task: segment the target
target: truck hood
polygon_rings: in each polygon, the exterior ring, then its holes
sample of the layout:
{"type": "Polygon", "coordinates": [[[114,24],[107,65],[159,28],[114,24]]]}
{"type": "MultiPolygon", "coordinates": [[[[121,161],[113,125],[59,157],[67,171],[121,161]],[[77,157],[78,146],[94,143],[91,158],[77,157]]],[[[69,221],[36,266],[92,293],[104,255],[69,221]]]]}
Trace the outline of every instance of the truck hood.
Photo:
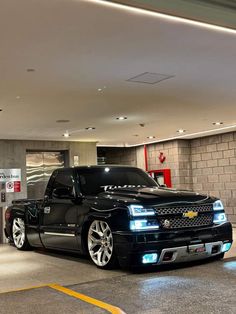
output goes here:
{"type": "Polygon", "coordinates": [[[211,197],[190,191],[184,191],[166,188],[156,187],[150,188],[144,187],[146,188],[120,188],[112,189],[108,190],[100,195],[101,197],[108,198],[112,198],[113,202],[115,200],[119,202],[131,203],[150,204],[154,204],[158,205],[163,203],[206,203],[213,202],[217,199],[211,197]]]}

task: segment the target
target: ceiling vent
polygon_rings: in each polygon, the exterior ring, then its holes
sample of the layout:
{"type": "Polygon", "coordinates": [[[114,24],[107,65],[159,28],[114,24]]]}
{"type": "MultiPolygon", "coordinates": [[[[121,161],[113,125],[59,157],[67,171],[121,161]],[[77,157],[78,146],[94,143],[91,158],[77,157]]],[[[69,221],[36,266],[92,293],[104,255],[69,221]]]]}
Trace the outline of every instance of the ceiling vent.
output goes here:
{"type": "Polygon", "coordinates": [[[164,80],[165,80],[175,77],[171,75],[168,75],[160,74],[156,73],[145,72],[141,74],[132,78],[131,78],[126,81],[133,82],[149,84],[156,84],[164,80]]]}

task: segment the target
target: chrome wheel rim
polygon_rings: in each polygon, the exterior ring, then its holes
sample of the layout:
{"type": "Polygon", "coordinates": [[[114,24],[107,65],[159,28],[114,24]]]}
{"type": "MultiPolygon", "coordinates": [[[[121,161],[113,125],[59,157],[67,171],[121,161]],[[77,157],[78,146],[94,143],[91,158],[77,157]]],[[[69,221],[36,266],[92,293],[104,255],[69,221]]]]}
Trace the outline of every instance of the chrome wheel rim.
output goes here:
{"type": "Polygon", "coordinates": [[[112,256],[113,250],[113,242],[112,233],[110,228],[107,223],[103,221],[96,220],[94,221],[93,221],[89,229],[88,236],[88,248],[90,256],[94,263],[98,266],[106,266],[109,262],[112,256]]]}
{"type": "Polygon", "coordinates": [[[19,218],[15,218],[13,222],[13,227],[12,229],[13,233],[13,237],[14,243],[17,248],[22,248],[25,242],[25,224],[23,219],[19,218]]]}

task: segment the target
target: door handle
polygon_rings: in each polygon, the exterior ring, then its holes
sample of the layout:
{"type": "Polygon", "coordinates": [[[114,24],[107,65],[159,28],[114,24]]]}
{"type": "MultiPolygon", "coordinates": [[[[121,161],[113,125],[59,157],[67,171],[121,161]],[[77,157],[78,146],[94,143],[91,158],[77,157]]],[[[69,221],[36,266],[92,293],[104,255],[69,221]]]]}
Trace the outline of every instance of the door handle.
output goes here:
{"type": "Polygon", "coordinates": [[[51,209],[49,206],[48,207],[44,207],[44,214],[49,214],[51,209]]]}

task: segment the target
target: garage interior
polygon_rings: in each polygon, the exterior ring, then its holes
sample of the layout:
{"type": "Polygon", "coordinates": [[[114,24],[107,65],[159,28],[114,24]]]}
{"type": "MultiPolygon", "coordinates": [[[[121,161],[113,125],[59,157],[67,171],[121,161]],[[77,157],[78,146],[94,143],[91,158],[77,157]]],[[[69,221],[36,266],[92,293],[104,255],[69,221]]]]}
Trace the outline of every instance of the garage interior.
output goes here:
{"type": "Polygon", "coordinates": [[[29,198],[43,198],[45,187],[53,170],[57,168],[102,164],[135,166],[147,171],[170,170],[171,188],[192,191],[217,197],[224,203],[227,216],[233,226],[234,239],[236,232],[236,124],[235,95],[236,1],[224,0],[205,1],[201,0],[152,1],[54,0],[29,1],[1,0],[0,21],[1,47],[0,51],[1,87],[0,110],[0,169],[21,169],[21,191],[7,193],[4,181],[0,181],[0,313],[107,313],[235,313],[236,271],[236,245],[225,255],[224,259],[212,262],[204,261],[181,265],[134,271],[118,269],[108,271],[96,268],[88,258],[74,254],[37,249],[25,252],[18,251],[9,243],[4,234],[5,210],[13,200],[29,198]]]}

